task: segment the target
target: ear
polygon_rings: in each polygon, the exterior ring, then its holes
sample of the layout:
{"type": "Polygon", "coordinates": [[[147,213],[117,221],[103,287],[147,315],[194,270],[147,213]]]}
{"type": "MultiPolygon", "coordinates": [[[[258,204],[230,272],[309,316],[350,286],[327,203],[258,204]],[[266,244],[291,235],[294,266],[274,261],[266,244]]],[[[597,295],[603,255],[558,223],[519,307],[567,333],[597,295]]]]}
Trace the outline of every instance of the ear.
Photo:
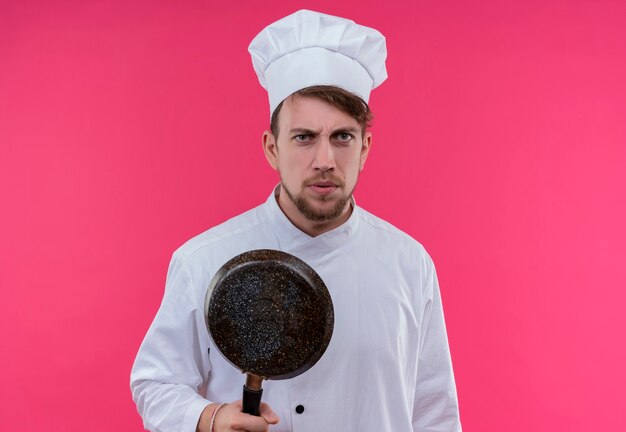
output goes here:
{"type": "Polygon", "coordinates": [[[359,172],[363,170],[364,166],[370,150],[372,142],[372,136],[371,132],[367,131],[364,135],[363,137],[363,141],[362,146],[360,152],[360,163],[359,172]]]}
{"type": "Polygon", "coordinates": [[[278,170],[278,154],[277,156],[278,150],[276,143],[276,140],[273,134],[268,130],[264,130],[262,138],[262,144],[265,156],[267,160],[270,165],[274,170],[278,170]]]}

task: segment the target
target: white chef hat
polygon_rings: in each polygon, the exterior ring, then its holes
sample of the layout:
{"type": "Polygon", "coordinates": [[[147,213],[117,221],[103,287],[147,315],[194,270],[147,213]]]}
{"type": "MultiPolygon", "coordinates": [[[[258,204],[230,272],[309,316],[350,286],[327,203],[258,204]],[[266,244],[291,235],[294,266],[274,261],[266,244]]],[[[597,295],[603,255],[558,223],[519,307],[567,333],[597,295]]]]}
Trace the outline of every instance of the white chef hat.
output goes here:
{"type": "Polygon", "coordinates": [[[362,98],[365,102],[369,101],[370,91],[382,83],[387,77],[385,64],[386,54],[385,38],[381,33],[374,29],[359,25],[350,20],[307,10],[300,10],[268,26],[255,37],[249,47],[253,65],[262,86],[268,91],[270,104],[270,114],[288,96],[301,89],[315,85],[331,85],[340,87],[362,98]]]}

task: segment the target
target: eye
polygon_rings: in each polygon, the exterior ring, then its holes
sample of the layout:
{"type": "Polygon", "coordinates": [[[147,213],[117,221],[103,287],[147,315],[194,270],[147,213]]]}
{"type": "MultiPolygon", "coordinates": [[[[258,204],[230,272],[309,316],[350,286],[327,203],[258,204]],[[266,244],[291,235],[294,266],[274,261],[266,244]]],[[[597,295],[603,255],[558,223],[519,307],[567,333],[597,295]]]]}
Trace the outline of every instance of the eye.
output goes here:
{"type": "Polygon", "coordinates": [[[354,135],[351,134],[346,132],[338,132],[335,136],[338,142],[343,143],[349,143],[353,138],[354,140],[354,135]]]}
{"type": "Polygon", "coordinates": [[[312,137],[308,134],[301,134],[299,135],[295,135],[293,138],[296,142],[301,143],[306,143],[310,141],[312,137]]]}

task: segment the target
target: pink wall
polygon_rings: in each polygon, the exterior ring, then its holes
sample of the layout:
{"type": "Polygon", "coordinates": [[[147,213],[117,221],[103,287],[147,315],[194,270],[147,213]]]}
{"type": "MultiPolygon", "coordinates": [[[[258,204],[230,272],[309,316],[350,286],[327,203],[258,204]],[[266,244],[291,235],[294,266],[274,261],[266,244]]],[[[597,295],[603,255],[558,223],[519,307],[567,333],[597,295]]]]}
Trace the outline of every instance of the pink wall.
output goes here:
{"type": "MultiPolygon", "coordinates": [[[[302,6],[349,17],[380,29],[388,37],[390,79],[372,97],[375,143],[356,195],[359,203],[422,241],[436,261],[442,288],[465,430],[483,432],[626,431],[624,315],[626,276],[626,3],[622,1],[358,1],[302,1],[302,6]]],[[[266,96],[257,83],[245,48],[262,26],[296,9],[292,1],[253,2],[77,1],[3,1],[0,8],[0,431],[140,431],[142,427],[127,387],[133,357],[160,302],[167,265],[173,250],[191,236],[264,200],[277,180],[261,154],[260,137],[268,119],[266,96]]]]}

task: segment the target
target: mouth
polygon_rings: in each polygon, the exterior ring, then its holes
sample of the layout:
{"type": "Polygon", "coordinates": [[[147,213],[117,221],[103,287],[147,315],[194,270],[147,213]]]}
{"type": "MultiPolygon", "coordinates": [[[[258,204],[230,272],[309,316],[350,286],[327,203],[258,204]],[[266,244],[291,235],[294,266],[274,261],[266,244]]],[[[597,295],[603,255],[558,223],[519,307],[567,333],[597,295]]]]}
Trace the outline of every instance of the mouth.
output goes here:
{"type": "Polygon", "coordinates": [[[335,191],[339,186],[333,182],[323,181],[321,182],[317,182],[309,184],[308,188],[317,194],[325,196],[330,194],[335,191]]]}

